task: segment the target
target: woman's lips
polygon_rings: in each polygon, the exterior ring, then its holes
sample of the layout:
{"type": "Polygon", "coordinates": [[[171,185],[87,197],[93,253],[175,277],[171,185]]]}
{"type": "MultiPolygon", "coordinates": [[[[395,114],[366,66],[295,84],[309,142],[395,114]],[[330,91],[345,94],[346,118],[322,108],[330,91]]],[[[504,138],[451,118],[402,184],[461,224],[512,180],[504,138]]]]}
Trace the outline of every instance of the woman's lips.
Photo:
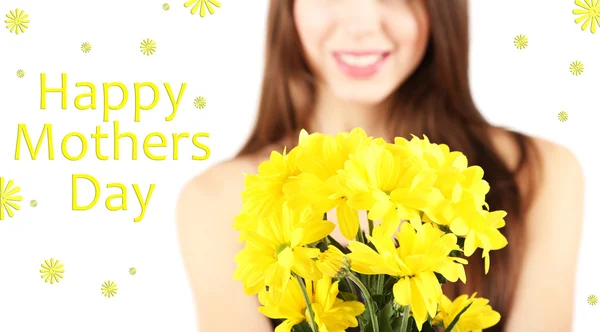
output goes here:
{"type": "Polygon", "coordinates": [[[347,51],[349,52],[333,52],[333,56],[340,69],[347,75],[353,78],[359,78],[364,79],[375,75],[383,65],[389,56],[390,52],[375,51],[361,52],[347,51]]]}

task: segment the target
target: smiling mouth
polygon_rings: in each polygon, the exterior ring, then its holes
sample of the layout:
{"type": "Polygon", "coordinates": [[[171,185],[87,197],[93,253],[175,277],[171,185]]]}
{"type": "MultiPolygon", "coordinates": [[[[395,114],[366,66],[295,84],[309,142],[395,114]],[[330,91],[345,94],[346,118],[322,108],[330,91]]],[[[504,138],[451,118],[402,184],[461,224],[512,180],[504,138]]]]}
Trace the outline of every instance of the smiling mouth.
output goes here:
{"type": "Polygon", "coordinates": [[[339,68],[347,75],[353,78],[368,78],[376,74],[380,69],[391,53],[391,52],[372,51],[370,52],[333,52],[333,55],[339,68]]]}

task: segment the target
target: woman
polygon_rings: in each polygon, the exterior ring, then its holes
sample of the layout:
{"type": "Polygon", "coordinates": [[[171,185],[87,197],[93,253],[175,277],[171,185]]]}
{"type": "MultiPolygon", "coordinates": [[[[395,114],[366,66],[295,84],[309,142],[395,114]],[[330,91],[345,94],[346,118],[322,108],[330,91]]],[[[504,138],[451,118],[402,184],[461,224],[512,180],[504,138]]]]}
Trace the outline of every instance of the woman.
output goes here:
{"type": "MultiPolygon", "coordinates": [[[[449,298],[477,291],[479,295],[490,299],[494,309],[502,314],[502,320],[492,331],[567,331],[571,330],[573,290],[580,229],[582,221],[583,179],[579,164],[571,153],[562,146],[490,125],[477,110],[469,90],[467,4],[462,0],[271,0],[269,15],[265,71],[258,120],[249,140],[237,157],[213,167],[189,183],[183,190],[178,213],[182,251],[196,299],[199,325],[202,331],[232,331],[265,332],[273,329],[273,324],[257,311],[257,298],[244,295],[241,283],[231,278],[235,269],[234,256],[242,247],[237,232],[232,229],[232,219],[240,210],[244,173],[256,173],[258,164],[267,159],[270,151],[293,147],[300,129],[331,134],[362,126],[370,136],[383,137],[392,142],[394,136],[427,135],[433,142],[444,143],[467,154],[470,164],[482,166],[492,189],[487,198],[491,209],[508,211],[507,226],[501,230],[510,243],[506,249],[492,252],[490,274],[484,275],[483,260],[472,259],[467,267],[467,284],[444,289],[449,298]]],[[[344,244],[345,240],[337,230],[333,237],[344,244]]]]}

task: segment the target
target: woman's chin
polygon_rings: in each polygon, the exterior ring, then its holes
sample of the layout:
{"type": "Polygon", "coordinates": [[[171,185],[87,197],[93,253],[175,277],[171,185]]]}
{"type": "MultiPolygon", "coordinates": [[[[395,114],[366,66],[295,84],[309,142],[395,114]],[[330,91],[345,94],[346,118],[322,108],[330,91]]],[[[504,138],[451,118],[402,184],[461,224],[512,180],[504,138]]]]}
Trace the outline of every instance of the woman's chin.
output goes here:
{"type": "Polygon", "coordinates": [[[338,99],[343,100],[349,104],[358,105],[369,108],[370,107],[374,107],[379,105],[386,99],[387,95],[379,93],[370,93],[367,91],[360,89],[347,89],[336,93],[338,99]]]}

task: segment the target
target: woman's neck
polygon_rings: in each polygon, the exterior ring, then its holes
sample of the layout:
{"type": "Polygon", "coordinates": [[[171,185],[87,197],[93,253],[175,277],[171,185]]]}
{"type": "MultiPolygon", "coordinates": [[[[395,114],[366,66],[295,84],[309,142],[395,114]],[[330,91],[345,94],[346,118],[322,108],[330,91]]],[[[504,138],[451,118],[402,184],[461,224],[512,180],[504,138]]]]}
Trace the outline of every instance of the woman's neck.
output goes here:
{"type": "Polygon", "coordinates": [[[342,100],[338,98],[326,89],[321,89],[317,95],[312,118],[309,124],[310,131],[334,135],[341,132],[348,132],[357,127],[360,127],[366,131],[369,136],[380,137],[387,137],[389,130],[386,125],[386,120],[385,107],[381,105],[368,105],[342,100]]]}

